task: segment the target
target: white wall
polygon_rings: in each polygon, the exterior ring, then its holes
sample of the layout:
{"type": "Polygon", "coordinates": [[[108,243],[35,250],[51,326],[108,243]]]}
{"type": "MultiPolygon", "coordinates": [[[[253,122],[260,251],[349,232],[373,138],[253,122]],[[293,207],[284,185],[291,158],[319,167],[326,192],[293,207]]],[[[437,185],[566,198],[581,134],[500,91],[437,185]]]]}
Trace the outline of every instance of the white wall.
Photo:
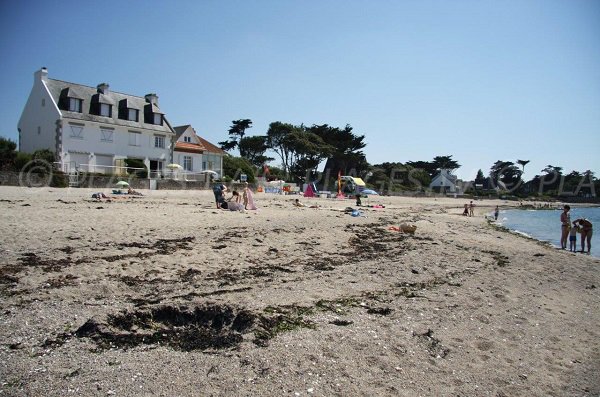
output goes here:
{"type": "Polygon", "coordinates": [[[78,120],[63,119],[63,153],[72,152],[92,153],[103,155],[111,155],[122,158],[134,158],[156,160],[170,161],[170,156],[171,144],[170,135],[161,134],[141,129],[131,129],[123,127],[105,126],[99,123],[93,122],[88,122],[82,123],[78,120]],[[106,127],[113,130],[112,142],[102,141],[101,127],[106,127]],[[130,145],[129,140],[129,131],[135,131],[140,133],[139,146],[130,145]],[[71,137],[71,125],[77,126],[83,124],[82,138],[71,137]],[[154,135],[161,135],[165,137],[165,148],[154,148],[154,135]]]}
{"type": "Polygon", "coordinates": [[[56,121],[61,118],[61,113],[42,80],[36,78],[28,99],[18,123],[18,127],[20,131],[19,151],[30,153],[40,149],[49,149],[56,153],[56,121]],[[38,135],[38,126],[40,132],[38,135]]]}
{"type": "Polygon", "coordinates": [[[184,156],[192,156],[192,172],[198,172],[202,171],[202,154],[182,152],[174,151],[174,163],[184,166],[184,156]]]}

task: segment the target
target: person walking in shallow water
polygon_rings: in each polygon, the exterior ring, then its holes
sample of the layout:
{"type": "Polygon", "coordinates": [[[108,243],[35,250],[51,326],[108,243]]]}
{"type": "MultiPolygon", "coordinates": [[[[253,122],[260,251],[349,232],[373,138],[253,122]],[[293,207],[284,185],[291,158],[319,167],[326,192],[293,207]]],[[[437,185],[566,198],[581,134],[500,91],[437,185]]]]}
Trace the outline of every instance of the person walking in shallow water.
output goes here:
{"type": "Polygon", "coordinates": [[[585,246],[587,241],[587,253],[589,254],[591,250],[591,240],[593,232],[593,224],[588,220],[584,218],[579,218],[572,223],[580,225],[581,235],[581,248],[582,248],[581,252],[585,252],[585,246]]]}
{"type": "Polygon", "coordinates": [[[570,205],[565,205],[562,212],[560,217],[561,225],[561,248],[566,250],[567,246],[567,241],[571,225],[570,216],[570,205]]]}
{"type": "Polygon", "coordinates": [[[494,216],[496,221],[498,220],[499,212],[499,208],[497,205],[494,212],[494,216]]]}

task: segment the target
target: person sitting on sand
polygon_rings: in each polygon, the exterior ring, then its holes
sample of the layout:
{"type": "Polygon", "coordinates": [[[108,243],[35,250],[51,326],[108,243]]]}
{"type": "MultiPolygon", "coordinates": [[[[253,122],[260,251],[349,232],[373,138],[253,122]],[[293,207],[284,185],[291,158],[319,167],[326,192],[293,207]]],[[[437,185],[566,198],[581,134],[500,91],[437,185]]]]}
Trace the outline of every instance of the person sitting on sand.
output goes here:
{"type": "Polygon", "coordinates": [[[305,207],[305,205],[304,204],[300,202],[298,198],[296,198],[293,203],[294,206],[299,207],[305,207]]]}
{"type": "Polygon", "coordinates": [[[569,244],[570,242],[569,250],[572,252],[576,252],[576,246],[577,238],[576,233],[580,232],[580,228],[576,221],[574,221],[569,234],[569,244]]]}
{"type": "MultiPolygon", "coordinates": [[[[296,198],[293,203],[294,206],[299,207],[306,207],[306,205],[300,202],[299,199],[296,198]]],[[[319,208],[319,206],[317,205],[312,205],[307,208],[319,208]]]]}
{"type": "Polygon", "coordinates": [[[231,211],[243,211],[244,207],[241,203],[241,198],[238,192],[237,191],[233,191],[231,197],[225,202],[226,206],[221,208],[228,209],[231,211]]]}
{"type": "Polygon", "coordinates": [[[142,196],[143,194],[134,190],[130,187],[128,189],[128,193],[126,194],[133,195],[137,195],[142,196]]]}
{"type": "Polygon", "coordinates": [[[580,227],[581,237],[581,252],[585,252],[585,246],[587,241],[587,253],[590,254],[591,248],[591,242],[593,231],[593,224],[588,219],[580,218],[572,222],[580,227]]]}
{"type": "Polygon", "coordinates": [[[561,237],[560,241],[562,249],[566,249],[567,245],[567,240],[571,224],[570,217],[570,205],[565,205],[562,212],[560,217],[561,225],[561,237]]]}

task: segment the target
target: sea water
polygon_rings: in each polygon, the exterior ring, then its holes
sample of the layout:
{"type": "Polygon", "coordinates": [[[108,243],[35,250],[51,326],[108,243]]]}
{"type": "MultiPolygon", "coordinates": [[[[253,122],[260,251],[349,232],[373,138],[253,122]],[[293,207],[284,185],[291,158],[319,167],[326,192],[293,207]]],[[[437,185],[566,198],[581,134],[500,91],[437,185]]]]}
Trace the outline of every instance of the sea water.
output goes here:
{"type": "MultiPolygon", "coordinates": [[[[498,219],[498,223],[507,228],[514,231],[542,241],[548,242],[557,247],[560,247],[561,227],[560,216],[563,210],[501,210],[498,219]]],[[[581,218],[587,218],[594,226],[594,230],[591,243],[591,254],[596,257],[600,257],[600,207],[584,207],[576,208],[572,207],[570,213],[571,221],[581,218]]],[[[581,234],[577,233],[577,250],[581,251],[581,234]]],[[[569,247],[569,241],[567,241],[567,250],[569,247]]]]}

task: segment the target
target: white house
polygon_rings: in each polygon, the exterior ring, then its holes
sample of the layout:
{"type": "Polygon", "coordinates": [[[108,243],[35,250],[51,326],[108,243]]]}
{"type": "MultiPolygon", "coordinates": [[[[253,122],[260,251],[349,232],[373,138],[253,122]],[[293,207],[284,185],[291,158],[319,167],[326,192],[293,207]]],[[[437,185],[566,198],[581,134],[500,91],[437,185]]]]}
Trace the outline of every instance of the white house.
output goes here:
{"type": "Polygon", "coordinates": [[[436,191],[443,192],[458,193],[459,187],[457,184],[458,180],[456,176],[451,174],[451,170],[445,169],[441,169],[438,175],[433,178],[429,186],[432,189],[436,191]]]}
{"type": "Polygon", "coordinates": [[[173,162],[182,166],[185,171],[192,173],[199,173],[203,171],[213,171],[217,173],[219,178],[223,176],[223,157],[226,153],[221,149],[197,135],[195,131],[191,125],[173,127],[176,133],[176,140],[173,153],[173,162]]]}
{"type": "Polygon", "coordinates": [[[109,91],[109,84],[103,83],[93,87],[48,78],[48,72],[45,67],[34,73],[34,84],[18,124],[19,138],[19,150],[23,152],[32,152],[39,149],[51,149],[66,172],[75,169],[91,172],[110,173],[125,165],[125,159],[138,159],[143,161],[149,171],[160,173],[168,163],[172,162],[172,147],[175,133],[158,105],[158,95],[152,94],[141,97],[109,91]]]}

